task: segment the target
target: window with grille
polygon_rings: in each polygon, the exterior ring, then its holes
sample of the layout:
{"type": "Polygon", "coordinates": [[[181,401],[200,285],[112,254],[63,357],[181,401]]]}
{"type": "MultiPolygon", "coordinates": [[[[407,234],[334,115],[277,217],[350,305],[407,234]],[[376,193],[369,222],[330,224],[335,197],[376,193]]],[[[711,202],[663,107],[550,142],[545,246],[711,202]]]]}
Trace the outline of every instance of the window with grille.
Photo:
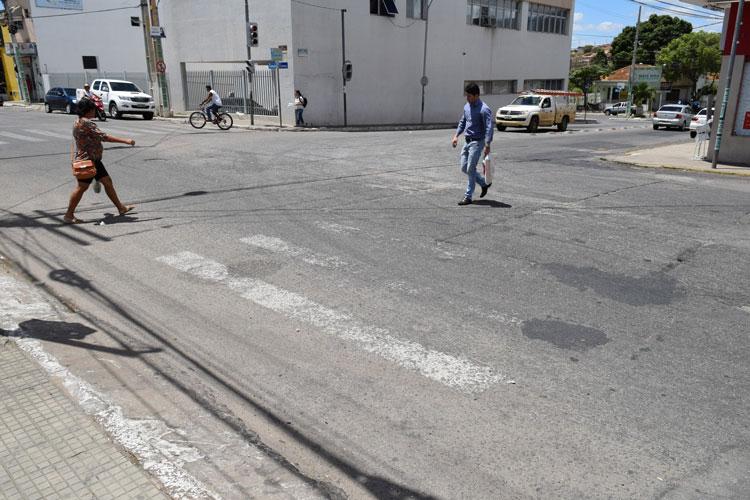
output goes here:
{"type": "Polygon", "coordinates": [[[523,88],[525,90],[539,89],[550,90],[564,90],[564,79],[534,79],[530,80],[525,80],[523,88]]]}
{"type": "Polygon", "coordinates": [[[519,23],[520,2],[511,0],[467,0],[467,24],[485,27],[518,29],[519,23]]]}
{"type": "Polygon", "coordinates": [[[370,13],[373,14],[391,17],[394,17],[398,12],[395,6],[394,0],[370,0],[370,13]]]}
{"type": "Polygon", "coordinates": [[[527,30],[531,31],[567,35],[570,10],[568,9],[533,3],[529,3],[529,12],[527,20],[527,30]]]}
{"type": "Polygon", "coordinates": [[[486,81],[478,80],[472,80],[470,81],[464,81],[464,88],[470,83],[476,83],[479,87],[480,91],[480,95],[495,95],[515,93],[516,91],[516,80],[490,80],[486,81]]]}

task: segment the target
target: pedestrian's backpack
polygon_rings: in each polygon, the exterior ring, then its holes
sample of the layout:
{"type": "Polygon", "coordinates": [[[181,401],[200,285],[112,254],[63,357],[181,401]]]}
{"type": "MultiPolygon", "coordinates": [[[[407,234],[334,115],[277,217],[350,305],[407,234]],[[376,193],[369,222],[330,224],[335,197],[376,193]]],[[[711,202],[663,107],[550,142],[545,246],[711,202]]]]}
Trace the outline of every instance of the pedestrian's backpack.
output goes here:
{"type": "Polygon", "coordinates": [[[301,95],[301,98],[303,107],[306,107],[308,101],[306,97],[301,95]]]}

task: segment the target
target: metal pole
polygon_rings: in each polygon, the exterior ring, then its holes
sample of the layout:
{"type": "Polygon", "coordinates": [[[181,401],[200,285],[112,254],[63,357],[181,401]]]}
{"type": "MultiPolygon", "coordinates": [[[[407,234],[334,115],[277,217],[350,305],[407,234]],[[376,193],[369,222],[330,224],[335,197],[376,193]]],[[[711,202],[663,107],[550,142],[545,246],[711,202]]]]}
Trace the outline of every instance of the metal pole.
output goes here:
{"type": "Polygon", "coordinates": [[[734,31],[731,51],[724,95],[721,108],[720,115],[715,142],[711,168],[716,170],[718,161],[727,105],[732,81],[733,72],[737,49],[740,29],[741,29],[744,6],[745,0],[740,0],[734,31]]]}
{"type": "Polygon", "coordinates": [[[343,99],[344,121],[344,126],[347,127],[347,107],[346,84],[346,76],[344,73],[344,65],[346,60],[345,49],[345,17],[346,9],[341,9],[341,18],[342,40],[342,69],[343,91],[343,99]]]}
{"type": "MultiPolygon", "coordinates": [[[[254,125],[254,109],[255,107],[253,101],[253,75],[248,70],[248,78],[250,85],[250,109],[251,125],[254,125]]],[[[246,28],[247,32],[249,25],[249,17],[248,0],[245,0],[244,3],[245,12],[246,28]]],[[[247,46],[247,56],[248,60],[252,60],[250,40],[248,40],[246,44],[247,46]]]]}
{"type": "MultiPolygon", "coordinates": [[[[19,90],[21,93],[21,98],[27,105],[30,104],[30,100],[29,89],[26,87],[25,74],[22,61],[20,55],[20,45],[16,40],[15,44],[13,39],[17,40],[19,35],[15,34],[10,34],[11,40],[10,40],[14,50],[14,56],[19,90]]],[[[10,29],[11,22],[13,24],[10,5],[6,5],[6,22],[10,29]]],[[[13,10],[17,10],[21,6],[15,6],[13,10]]]]}
{"type": "Polygon", "coordinates": [[[626,117],[629,118],[631,114],[633,82],[633,78],[636,65],[636,60],[638,43],[640,23],[641,17],[642,6],[639,6],[639,11],[634,42],[633,54],[631,68],[629,73],[629,77],[628,106],[626,113],[626,117]]]}
{"type": "Polygon", "coordinates": [[[282,119],[281,103],[280,80],[280,70],[278,65],[277,63],[276,72],[276,77],[278,100],[279,125],[281,127],[283,126],[282,119]]]}
{"type": "Polygon", "coordinates": [[[425,94],[425,88],[427,84],[426,67],[427,47],[428,33],[429,11],[429,7],[431,2],[424,2],[424,6],[425,32],[424,51],[423,58],[423,73],[421,81],[422,92],[421,93],[421,109],[420,124],[424,124],[424,116],[425,94]]]}

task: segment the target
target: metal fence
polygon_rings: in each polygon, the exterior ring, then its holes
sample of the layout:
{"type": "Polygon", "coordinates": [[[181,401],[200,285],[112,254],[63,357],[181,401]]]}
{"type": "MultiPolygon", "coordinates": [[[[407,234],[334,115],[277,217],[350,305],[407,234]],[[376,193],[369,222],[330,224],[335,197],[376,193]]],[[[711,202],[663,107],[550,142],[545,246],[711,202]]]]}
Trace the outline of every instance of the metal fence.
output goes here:
{"type": "Polygon", "coordinates": [[[150,93],[150,86],[147,73],[129,72],[82,72],[80,73],[52,73],[48,74],[50,87],[82,88],[84,83],[90,83],[96,79],[105,78],[129,81],[135,83],[140,89],[146,93],[150,93]]]}
{"type": "Polygon", "coordinates": [[[221,97],[223,110],[229,112],[239,112],[247,114],[251,112],[250,106],[252,101],[254,115],[279,116],[279,93],[275,70],[268,70],[256,69],[251,83],[248,82],[248,75],[246,70],[236,71],[187,71],[185,75],[186,91],[185,102],[189,110],[198,109],[200,102],[206,98],[206,85],[210,85],[221,97]]]}

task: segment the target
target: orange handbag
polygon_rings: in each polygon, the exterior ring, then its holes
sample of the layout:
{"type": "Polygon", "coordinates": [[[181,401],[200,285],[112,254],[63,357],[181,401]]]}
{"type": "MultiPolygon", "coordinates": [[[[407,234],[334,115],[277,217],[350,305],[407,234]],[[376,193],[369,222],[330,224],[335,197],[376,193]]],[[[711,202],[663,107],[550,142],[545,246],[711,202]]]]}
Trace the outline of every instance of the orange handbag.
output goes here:
{"type": "Polygon", "coordinates": [[[74,176],[76,179],[83,180],[94,178],[97,172],[95,164],[92,160],[80,160],[76,161],[74,157],[74,149],[75,139],[73,139],[71,146],[71,162],[74,176]]]}

